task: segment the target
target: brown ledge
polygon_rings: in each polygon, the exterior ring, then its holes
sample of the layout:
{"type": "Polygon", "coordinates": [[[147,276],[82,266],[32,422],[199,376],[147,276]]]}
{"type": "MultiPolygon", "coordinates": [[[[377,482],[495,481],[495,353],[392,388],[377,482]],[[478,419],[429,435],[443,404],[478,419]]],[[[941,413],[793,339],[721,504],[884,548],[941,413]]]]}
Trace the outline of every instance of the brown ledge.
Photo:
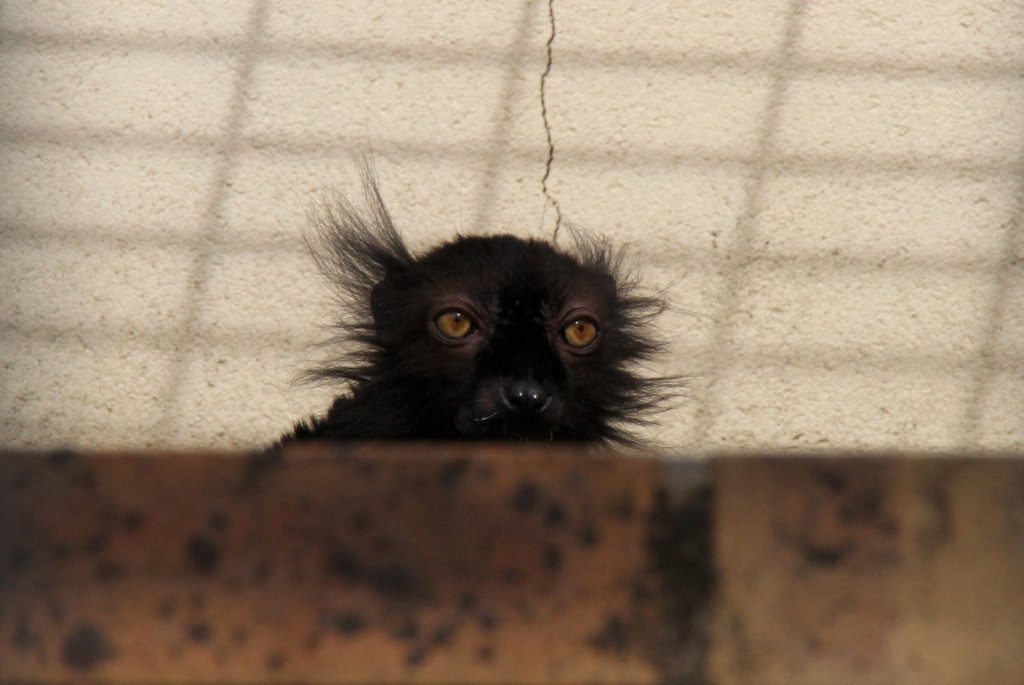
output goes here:
{"type": "Polygon", "coordinates": [[[0,680],[10,682],[173,683],[738,683],[775,684],[889,683],[1021,685],[1024,673],[1024,458],[1007,454],[959,458],[923,455],[718,457],[707,461],[678,461],[526,446],[368,444],[305,446],[278,454],[200,454],[0,453],[0,680]]]}

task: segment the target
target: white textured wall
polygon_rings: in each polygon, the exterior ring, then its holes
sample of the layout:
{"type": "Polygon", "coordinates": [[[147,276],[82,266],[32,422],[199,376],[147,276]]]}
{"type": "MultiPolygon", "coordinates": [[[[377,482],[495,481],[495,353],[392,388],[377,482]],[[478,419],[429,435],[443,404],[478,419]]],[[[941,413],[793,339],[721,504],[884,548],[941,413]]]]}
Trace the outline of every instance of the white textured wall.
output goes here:
{"type": "Polygon", "coordinates": [[[328,391],[294,384],[330,318],[326,294],[301,246],[304,213],[323,187],[356,188],[352,155],[373,147],[387,202],[413,246],[423,247],[458,230],[553,236],[561,219],[631,242],[637,266],[653,287],[666,287],[675,307],[663,324],[675,344],[669,368],[694,376],[690,396],[654,435],[671,448],[1024,446],[1024,3],[911,0],[603,2],[281,2],[238,0],[218,3],[8,2],[0,6],[0,444],[10,446],[253,446],[273,438],[296,418],[327,407],[328,391]]]}

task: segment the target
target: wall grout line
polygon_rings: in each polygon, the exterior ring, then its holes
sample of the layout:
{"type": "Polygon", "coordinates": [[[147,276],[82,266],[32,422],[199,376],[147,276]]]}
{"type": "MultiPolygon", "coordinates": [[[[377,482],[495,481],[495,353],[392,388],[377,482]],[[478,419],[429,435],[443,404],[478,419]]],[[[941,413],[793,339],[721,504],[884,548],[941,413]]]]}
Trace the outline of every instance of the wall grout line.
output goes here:
{"type": "MultiPolygon", "coordinates": [[[[942,79],[985,82],[1000,81],[1016,85],[1024,72],[1024,61],[1017,59],[981,59],[969,56],[934,59],[926,61],[837,56],[820,54],[791,59],[785,67],[792,73],[807,76],[880,76],[889,79],[942,79]]],[[[409,45],[385,41],[353,40],[347,38],[342,42],[317,42],[278,39],[264,43],[261,51],[265,57],[276,58],[280,56],[331,59],[347,62],[366,61],[426,65],[505,64],[509,55],[479,46],[455,47],[424,43],[409,45]]],[[[603,50],[598,46],[589,46],[585,49],[562,48],[559,63],[581,69],[628,68],[703,74],[709,69],[731,69],[752,73],[773,73],[779,66],[776,56],[755,51],[706,51],[699,53],[663,50],[603,50]]],[[[179,36],[170,41],[163,34],[140,32],[130,35],[96,32],[88,34],[9,30],[0,27],[0,42],[11,48],[111,49],[148,53],[182,53],[193,56],[198,53],[224,57],[241,50],[242,41],[227,37],[206,38],[179,36]]]]}
{"type": "Polygon", "coordinates": [[[218,158],[201,222],[201,232],[194,245],[197,251],[192,263],[184,306],[186,314],[169,366],[168,377],[159,397],[160,416],[153,429],[152,440],[157,443],[166,443],[175,432],[181,419],[182,393],[186,375],[193,362],[200,317],[212,267],[212,246],[221,230],[223,221],[223,213],[231,178],[244,142],[241,131],[244,120],[248,114],[248,97],[256,62],[260,57],[268,10],[268,0],[256,0],[251,6],[244,40],[239,47],[241,54],[238,60],[237,75],[229,106],[224,137],[216,154],[218,158]]]}
{"type": "Polygon", "coordinates": [[[708,379],[704,402],[699,411],[695,427],[695,441],[699,449],[708,449],[714,420],[719,414],[718,398],[715,387],[731,359],[731,338],[734,331],[733,318],[737,312],[741,293],[748,280],[746,270],[752,253],[757,224],[762,208],[769,170],[774,163],[775,143],[787,90],[791,77],[787,68],[800,37],[806,0],[791,0],[787,10],[777,65],[768,94],[763,115],[761,131],[745,187],[744,201],[736,223],[736,227],[726,253],[722,287],[717,300],[715,323],[709,348],[710,365],[700,374],[708,379]]]}
{"type": "MultiPolygon", "coordinates": [[[[965,174],[1019,179],[1020,161],[1000,156],[969,157],[934,154],[889,154],[873,152],[869,154],[806,153],[773,155],[772,167],[790,176],[832,178],[851,175],[877,177],[958,179],[965,174]]],[[[113,144],[177,151],[206,152],[219,141],[216,136],[196,132],[183,139],[179,133],[134,131],[126,132],[122,129],[92,127],[87,129],[19,125],[0,126],[0,143],[32,145],[36,144],[108,147],[113,144]]],[[[746,170],[757,161],[755,156],[726,150],[696,146],[672,149],[636,146],[620,155],[609,157],[606,146],[567,146],[563,144],[559,149],[570,154],[578,166],[596,169],[607,169],[643,165],[653,170],[678,168],[681,164],[695,169],[746,170]]],[[[366,139],[340,136],[295,136],[249,134],[238,137],[242,147],[255,147],[292,158],[314,155],[319,159],[325,154],[346,154],[365,147],[366,139]]],[[[376,154],[402,155],[411,160],[442,160],[463,163],[480,158],[484,148],[480,144],[456,141],[442,145],[430,140],[374,137],[373,149],[376,154]]],[[[532,162],[544,149],[544,145],[505,147],[502,159],[523,163],[532,162]]]]}
{"type": "MultiPolygon", "coordinates": [[[[998,339],[1010,305],[1011,273],[1018,269],[1024,272],[1024,158],[1020,165],[1020,182],[1016,194],[1017,203],[1010,215],[1004,236],[999,267],[995,273],[995,282],[982,334],[982,341],[978,351],[970,390],[966,397],[961,430],[961,445],[965,448],[973,448],[981,446],[983,407],[991,393],[992,380],[999,368],[996,350],[998,339]]],[[[1020,373],[1024,380],[1024,370],[1020,373]]]]}
{"type": "Polygon", "coordinates": [[[525,0],[521,7],[521,12],[513,45],[510,51],[501,92],[487,149],[489,153],[486,164],[474,203],[475,214],[470,225],[473,233],[480,233],[486,230],[491,219],[497,195],[498,178],[508,157],[509,141],[513,122],[512,105],[522,80],[521,75],[525,61],[524,55],[530,35],[532,12],[537,0],[525,0]]]}

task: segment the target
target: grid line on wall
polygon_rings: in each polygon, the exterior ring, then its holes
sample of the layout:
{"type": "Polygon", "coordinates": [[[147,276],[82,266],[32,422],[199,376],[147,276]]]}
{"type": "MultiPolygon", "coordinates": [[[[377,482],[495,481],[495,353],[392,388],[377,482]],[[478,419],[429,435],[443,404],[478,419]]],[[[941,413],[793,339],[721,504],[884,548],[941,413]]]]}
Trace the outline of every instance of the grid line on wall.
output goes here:
{"type": "Polygon", "coordinates": [[[238,158],[243,145],[241,133],[248,113],[247,104],[255,70],[262,47],[269,6],[267,0],[255,0],[250,8],[244,40],[239,47],[237,67],[225,123],[223,136],[216,149],[216,162],[200,223],[200,231],[195,245],[184,305],[185,318],[178,337],[178,344],[172,347],[166,382],[159,396],[160,416],[154,428],[155,436],[174,435],[182,410],[182,390],[196,350],[192,341],[196,340],[212,267],[212,243],[221,231],[223,222],[223,211],[228,197],[230,180],[235,173],[238,158]]]}

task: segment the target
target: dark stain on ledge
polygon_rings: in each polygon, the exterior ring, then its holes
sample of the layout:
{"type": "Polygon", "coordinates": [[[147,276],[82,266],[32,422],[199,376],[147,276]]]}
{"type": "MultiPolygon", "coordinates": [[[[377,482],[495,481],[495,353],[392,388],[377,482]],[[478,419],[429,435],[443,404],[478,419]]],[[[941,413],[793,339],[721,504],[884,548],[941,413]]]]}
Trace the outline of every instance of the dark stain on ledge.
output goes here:
{"type": "Polygon", "coordinates": [[[533,511],[539,503],[542,497],[542,492],[538,486],[534,483],[529,481],[523,481],[517,488],[513,494],[510,503],[513,509],[521,513],[529,513],[533,511]]]}
{"type": "Polygon", "coordinates": [[[460,458],[451,461],[442,466],[438,474],[438,485],[444,488],[454,488],[461,484],[465,477],[468,471],[470,463],[468,459],[464,458],[460,458]]]}
{"type": "Polygon", "coordinates": [[[271,672],[278,672],[284,669],[287,664],[287,655],[280,651],[276,651],[268,654],[266,661],[266,669],[271,672]]]}
{"type": "Polygon", "coordinates": [[[483,631],[490,632],[496,629],[500,623],[500,619],[492,612],[486,609],[482,609],[477,616],[477,621],[480,627],[483,631]]]}
{"type": "Polygon", "coordinates": [[[710,640],[707,628],[716,581],[712,545],[712,525],[713,495],[710,485],[703,483],[671,497],[664,489],[660,491],[649,521],[648,551],[659,599],[656,609],[661,618],[662,630],[655,647],[654,660],[659,663],[668,681],[698,685],[706,683],[706,663],[710,640]]]}
{"type": "Polygon", "coordinates": [[[368,569],[368,575],[372,587],[381,594],[392,599],[408,601],[419,601],[429,599],[432,593],[424,578],[409,567],[399,564],[387,564],[379,566],[373,566],[368,569]]]}
{"type": "Polygon", "coordinates": [[[114,655],[114,651],[105,633],[101,629],[90,623],[83,623],[65,637],[62,648],[62,661],[67,668],[76,671],[88,671],[93,669],[101,662],[110,658],[114,655]]]}
{"type": "Polygon", "coordinates": [[[450,643],[455,633],[455,625],[443,625],[436,629],[431,636],[431,643],[436,646],[446,645],[450,643]]]}
{"type": "Polygon", "coordinates": [[[881,491],[874,487],[865,487],[849,494],[842,501],[839,513],[839,517],[842,522],[847,524],[866,523],[872,523],[877,521],[881,518],[883,497],[881,491]]]}
{"type": "Polygon", "coordinates": [[[427,659],[429,652],[427,648],[420,646],[409,651],[406,656],[406,664],[411,668],[416,668],[422,665],[427,659]]]}
{"type": "Polygon", "coordinates": [[[54,624],[61,624],[66,616],[66,611],[63,606],[55,602],[49,606],[48,612],[51,620],[54,624]]]}
{"type": "Polygon", "coordinates": [[[565,509],[561,504],[555,502],[548,505],[544,515],[544,522],[548,527],[558,528],[566,525],[567,515],[565,509]]]}
{"type": "Polygon", "coordinates": [[[189,560],[194,568],[201,573],[208,574],[215,572],[221,562],[222,552],[220,544],[206,534],[196,534],[189,541],[186,552],[189,560]]]}
{"type": "Polygon", "coordinates": [[[348,612],[332,615],[328,620],[329,625],[337,632],[347,636],[351,636],[364,631],[368,626],[368,621],[363,615],[352,612],[348,612]]]}
{"type": "Polygon", "coordinates": [[[41,649],[43,644],[41,637],[30,627],[26,616],[23,615],[19,617],[11,642],[13,646],[20,651],[37,650],[41,649]]]}
{"type": "Polygon", "coordinates": [[[590,522],[584,524],[582,528],[578,531],[577,538],[580,545],[585,548],[595,547],[599,543],[601,538],[600,534],[590,522]]]}
{"type": "Polygon", "coordinates": [[[833,546],[819,545],[806,541],[799,548],[802,557],[810,564],[827,567],[836,566],[846,558],[853,550],[852,544],[839,545],[833,546]]]}
{"type": "Polygon", "coordinates": [[[626,652],[630,638],[630,633],[625,620],[619,614],[613,614],[608,616],[601,630],[591,637],[590,641],[594,648],[602,651],[622,654],[626,652]]]}
{"type": "Polygon", "coordinates": [[[426,579],[408,566],[398,563],[367,564],[361,561],[351,549],[344,547],[335,547],[327,553],[326,570],[329,575],[347,583],[366,583],[378,593],[390,599],[398,601],[416,602],[430,599],[433,595],[433,591],[426,579]]]}
{"type": "Polygon", "coordinates": [[[96,579],[102,582],[115,582],[124,578],[128,573],[128,568],[125,564],[108,560],[102,560],[96,565],[95,575],[96,579]]]}
{"type": "Polygon", "coordinates": [[[191,641],[197,644],[203,645],[210,642],[212,635],[212,629],[209,623],[203,620],[193,621],[188,627],[187,632],[188,636],[191,641]]]}
{"type": "Polygon", "coordinates": [[[468,592],[464,592],[459,595],[458,600],[458,605],[460,613],[465,614],[469,614],[475,611],[479,605],[479,598],[474,593],[468,592]]]}
{"type": "Polygon", "coordinates": [[[557,571],[563,566],[563,556],[561,548],[557,545],[552,543],[545,547],[542,558],[544,568],[549,571],[557,571]]]}
{"type": "Polygon", "coordinates": [[[227,528],[229,521],[228,517],[223,511],[215,510],[209,515],[207,523],[211,529],[218,532],[222,532],[227,528]]]}
{"type": "Polygon", "coordinates": [[[249,582],[255,585],[260,585],[266,582],[271,576],[273,572],[273,565],[270,559],[264,557],[257,560],[254,565],[249,575],[249,582]]]}
{"type": "Polygon", "coordinates": [[[359,561],[352,550],[344,547],[336,547],[329,551],[326,564],[328,574],[335,576],[339,579],[348,582],[357,582],[363,579],[363,570],[359,561]]]}
{"type": "Polygon", "coordinates": [[[71,545],[62,542],[51,546],[49,550],[49,560],[53,562],[61,562],[66,560],[72,556],[73,550],[71,545]]]}
{"type": "Polygon", "coordinates": [[[843,491],[847,486],[847,476],[837,471],[828,469],[822,469],[817,474],[817,479],[830,493],[837,494],[843,491]]]}
{"type": "Polygon", "coordinates": [[[267,477],[270,472],[282,468],[285,464],[285,458],[283,450],[279,447],[250,453],[243,468],[240,489],[244,491],[259,486],[267,477]]]}
{"type": "Polygon", "coordinates": [[[77,459],[78,455],[75,451],[68,449],[59,449],[51,452],[49,455],[47,462],[50,467],[57,468],[65,467],[66,466],[77,459]]]}
{"type": "Polygon", "coordinates": [[[83,547],[83,551],[90,555],[97,555],[106,549],[110,541],[109,536],[103,533],[91,536],[84,544],[83,547]]]}
{"type": "Polygon", "coordinates": [[[500,577],[503,582],[508,585],[519,585],[524,579],[524,575],[522,571],[518,569],[509,567],[501,571],[500,577]]]}
{"type": "Polygon", "coordinates": [[[157,614],[161,620],[167,621],[172,619],[178,613],[178,603],[171,597],[165,597],[161,602],[157,610],[157,614]]]}
{"type": "Polygon", "coordinates": [[[127,532],[134,532],[143,528],[146,522],[146,515],[141,512],[133,510],[126,513],[121,517],[120,523],[123,530],[127,532]]]}
{"type": "Polygon", "coordinates": [[[929,479],[924,491],[924,498],[928,505],[928,518],[918,534],[918,544],[926,556],[932,556],[944,545],[948,543],[953,533],[951,506],[949,499],[948,482],[947,478],[940,476],[929,479]]]}
{"type": "Polygon", "coordinates": [[[412,617],[407,617],[398,627],[393,634],[395,638],[408,641],[417,639],[420,634],[420,626],[416,618],[412,617]]]}

